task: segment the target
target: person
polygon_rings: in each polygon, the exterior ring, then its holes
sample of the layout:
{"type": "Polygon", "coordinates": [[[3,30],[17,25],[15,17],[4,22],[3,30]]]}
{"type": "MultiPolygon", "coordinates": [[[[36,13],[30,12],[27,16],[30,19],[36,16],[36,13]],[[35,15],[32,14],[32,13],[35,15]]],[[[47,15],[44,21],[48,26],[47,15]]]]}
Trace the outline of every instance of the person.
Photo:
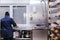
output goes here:
{"type": "Polygon", "coordinates": [[[11,17],[10,19],[10,15],[9,12],[5,12],[5,17],[1,19],[1,30],[2,28],[1,34],[3,38],[3,40],[13,40],[13,31],[12,24],[13,26],[13,27],[17,27],[17,26],[15,22],[11,17]]]}

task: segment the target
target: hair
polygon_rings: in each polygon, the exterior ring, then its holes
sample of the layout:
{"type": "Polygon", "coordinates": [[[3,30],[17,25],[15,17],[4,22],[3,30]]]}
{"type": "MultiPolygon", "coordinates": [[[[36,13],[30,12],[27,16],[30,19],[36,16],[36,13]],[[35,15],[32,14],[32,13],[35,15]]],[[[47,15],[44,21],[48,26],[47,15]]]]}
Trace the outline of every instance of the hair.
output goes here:
{"type": "Polygon", "coordinates": [[[5,12],[5,16],[10,16],[9,12],[5,12]]]}

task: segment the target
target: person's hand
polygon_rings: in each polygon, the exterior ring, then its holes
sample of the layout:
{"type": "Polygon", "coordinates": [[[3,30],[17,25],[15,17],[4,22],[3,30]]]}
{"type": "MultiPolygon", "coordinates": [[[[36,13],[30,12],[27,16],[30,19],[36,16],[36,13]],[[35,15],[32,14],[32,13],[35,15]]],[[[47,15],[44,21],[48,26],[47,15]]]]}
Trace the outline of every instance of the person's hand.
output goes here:
{"type": "Polygon", "coordinates": [[[12,28],[16,30],[18,27],[19,26],[16,26],[12,28]]]}

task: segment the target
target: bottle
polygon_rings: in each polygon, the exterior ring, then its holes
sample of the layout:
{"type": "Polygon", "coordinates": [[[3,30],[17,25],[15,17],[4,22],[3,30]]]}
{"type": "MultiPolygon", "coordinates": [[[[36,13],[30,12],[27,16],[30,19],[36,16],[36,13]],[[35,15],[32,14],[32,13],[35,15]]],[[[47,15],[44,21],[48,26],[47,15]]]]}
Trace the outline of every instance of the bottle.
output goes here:
{"type": "Polygon", "coordinates": [[[22,31],[21,29],[19,33],[21,35],[18,37],[22,38],[22,31]]]}
{"type": "Polygon", "coordinates": [[[55,27],[50,30],[54,32],[55,32],[56,29],[57,31],[57,28],[55,27]]]}
{"type": "Polygon", "coordinates": [[[60,29],[59,29],[55,27],[52,29],[51,28],[52,31],[58,34],[60,34],[60,29]]]}
{"type": "Polygon", "coordinates": [[[56,36],[54,39],[55,40],[60,40],[60,38],[56,36]]]}
{"type": "Polygon", "coordinates": [[[60,25],[56,22],[53,22],[53,24],[60,25]]]}
{"type": "Polygon", "coordinates": [[[58,40],[58,37],[55,37],[54,40],[58,40]]]}
{"type": "Polygon", "coordinates": [[[56,36],[56,35],[52,33],[51,35],[50,35],[53,40],[56,36]]]}
{"type": "Polygon", "coordinates": [[[58,28],[56,31],[55,29],[55,33],[60,34],[60,30],[58,28]]]}
{"type": "Polygon", "coordinates": [[[27,37],[25,38],[29,38],[29,32],[27,32],[25,36],[27,37]]]}
{"type": "Polygon", "coordinates": [[[24,38],[24,31],[22,31],[22,38],[24,38]]]}
{"type": "Polygon", "coordinates": [[[57,35],[53,34],[50,35],[52,39],[56,40],[60,40],[60,39],[57,35]]]}

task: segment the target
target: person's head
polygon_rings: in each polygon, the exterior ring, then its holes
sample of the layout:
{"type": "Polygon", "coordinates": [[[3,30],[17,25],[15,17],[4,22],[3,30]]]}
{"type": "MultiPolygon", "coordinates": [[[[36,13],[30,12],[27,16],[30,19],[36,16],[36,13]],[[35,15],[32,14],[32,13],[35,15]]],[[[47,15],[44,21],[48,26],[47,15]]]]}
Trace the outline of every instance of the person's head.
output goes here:
{"type": "Polygon", "coordinates": [[[5,16],[10,16],[9,12],[5,12],[5,16]]]}

